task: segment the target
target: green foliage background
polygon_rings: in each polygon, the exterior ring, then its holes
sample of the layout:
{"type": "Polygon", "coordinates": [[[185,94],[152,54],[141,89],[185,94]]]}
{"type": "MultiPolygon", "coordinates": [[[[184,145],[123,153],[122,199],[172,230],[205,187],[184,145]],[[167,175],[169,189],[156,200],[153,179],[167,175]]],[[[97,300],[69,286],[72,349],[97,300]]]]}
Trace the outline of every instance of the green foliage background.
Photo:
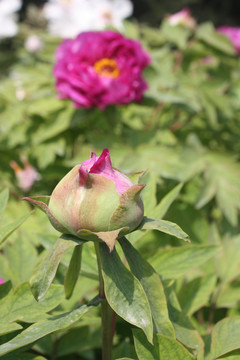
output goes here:
{"type": "MultiPolygon", "coordinates": [[[[71,299],[64,299],[63,278],[71,257],[72,249],[63,256],[54,281],[46,295],[37,303],[31,294],[28,282],[37,263],[56,242],[58,235],[44,215],[37,210],[29,215],[29,205],[20,201],[23,195],[50,194],[57,182],[76,164],[88,158],[90,148],[100,153],[104,147],[109,147],[113,164],[125,173],[148,169],[141,182],[148,184],[143,192],[145,215],[177,223],[190,236],[191,244],[187,244],[177,237],[154,231],[141,231],[128,235],[128,240],[142,256],[145,272],[149,271],[149,263],[160,276],[162,282],[149,297],[159,309],[162,321],[154,335],[154,348],[147,340],[143,332],[118,317],[114,342],[114,358],[139,359],[240,359],[239,331],[240,327],[240,245],[239,224],[240,190],[239,140],[240,132],[240,60],[227,38],[217,32],[211,22],[199,24],[194,31],[180,26],[171,27],[165,18],[158,28],[135,21],[125,22],[125,35],[140,41],[152,56],[152,63],[144,73],[150,87],[142,103],[108,107],[105,111],[94,109],[74,109],[71,102],[57,99],[52,72],[55,50],[60,41],[49,36],[41,27],[34,29],[27,23],[22,23],[19,35],[10,41],[1,41],[0,110],[0,156],[1,160],[0,197],[0,244],[1,248],[0,275],[7,282],[0,286],[0,352],[3,359],[90,359],[100,359],[101,329],[99,307],[89,301],[96,295],[98,282],[95,254],[91,244],[84,244],[82,255],[82,267],[71,299]],[[42,175],[27,194],[18,188],[15,176],[9,164],[12,159],[20,163],[23,153],[42,175]],[[36,55],[28,53],[23,46],[25,39],[34,30],[44,41],[44,49],[36,55]],[[7,187],[11,193],[8,199],[7,187]]],[[[138,279],[136,271],[127,257],[128,266],[138,279]]],[[[123,250],[118,244],[117,249],[121,256],[123,250]]],[[[130,247],[125,256],[135,250],[130,247]]]]}

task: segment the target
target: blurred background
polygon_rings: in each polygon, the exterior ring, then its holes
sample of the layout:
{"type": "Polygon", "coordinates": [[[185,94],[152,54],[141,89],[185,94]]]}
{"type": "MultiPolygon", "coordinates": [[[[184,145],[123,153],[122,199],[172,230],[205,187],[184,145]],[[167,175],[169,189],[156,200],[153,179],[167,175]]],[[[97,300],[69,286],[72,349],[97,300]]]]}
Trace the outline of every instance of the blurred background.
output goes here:
{"type": "MultiPolygon", "coordinates": [[[[151,25],[158,25],[167,12],[168,14],[175,13],[187,6],[192,11],[193,16],[197,18],[199,22],[210,20],[217,26],[227,23],[234,26],[238,26],[240,21],[240,4],[238,0],[230,0],[228,1],[220,0],[152,0],[133,0],[134,8],[133,17],[139,20],[147,23],[151,25]]],[[[37,6],[41,6],[47,1],[43,0],[24,0],[20,15],[23,16],[29,4],[37,6]]]]}

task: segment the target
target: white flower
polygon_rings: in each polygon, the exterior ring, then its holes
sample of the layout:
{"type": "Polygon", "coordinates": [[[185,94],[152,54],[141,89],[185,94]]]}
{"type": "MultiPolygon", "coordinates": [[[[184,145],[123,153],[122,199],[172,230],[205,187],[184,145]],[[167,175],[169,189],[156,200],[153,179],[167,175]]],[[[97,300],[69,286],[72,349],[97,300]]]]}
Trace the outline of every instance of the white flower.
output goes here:
{"type": "Polygon", "coordinates": [[[63,38],[72,38],[79,34],[80,32],[92,30],[101,30],[110,25],[118,29],[123,27],[122,23],[123,19],[131,15],[133,10],[132,4],[130,0],[50,0],[44,7],[44,14],[48,22],[48,27],[49,31],[52,35],[59,36],[63,38]]]}
{"type": "Polygon", "coordinates": [[[28,36],[24,44],[27,51],[28,51],[32,53],[36,53],[42,50],[43,46],[43,42],[41,38],[38,36],[33,34],[33,35],[28,36]]]}
{"type": "Polygon", "coordinates": [[[94,1],[95,11],[95,20],[94,24],[96,30],[100,30],[105,28],[105,27],[110,25],[116,28],[121,30],[123,27],[122,20],[132,15],[133,7],[132,3],[128,0],[103,0],[101,1],[94,1]]]}
{"type": "Polygon", "coordinates": [[[16,23],[16,19],[15,12],[19,10],[20,9],[22,4],[20,0],[0,0],[0,38],[11,37],[17,34],[18,30],[18,27],[16,23]]]}

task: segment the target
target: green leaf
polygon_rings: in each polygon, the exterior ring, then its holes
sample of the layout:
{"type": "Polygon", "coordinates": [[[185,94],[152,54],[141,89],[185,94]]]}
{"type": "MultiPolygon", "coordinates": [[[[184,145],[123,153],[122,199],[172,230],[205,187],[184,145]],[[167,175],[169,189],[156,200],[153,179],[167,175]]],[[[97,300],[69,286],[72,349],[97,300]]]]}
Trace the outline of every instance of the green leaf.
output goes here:
{"type": "Polygon", "coordinates": [[[10,281],[6,281],[6,282],[0,285],[0,307],[5,301],[5,299],[4,299],[8,294],[11,290],[12,289],[12,285],[10,281]]]}
{"type": "Polygon", "coordinates": [[[183,186],[183,185],[184,184],[180,183],[166,195],[164,197],[161,201],[154,209],[150,214],[150,217],[157,218],[157,219],[162,218],[164,217],[168,210],[171,205],[177,197],[183,186]]]}
{"type": "Polygon", "coordinates": [[[6,343],[0,346],[0,355],[2,355],[10,352],[32,343],[43,337],[56,331],[65,329],[77,322],[83,315],[93,308],[93,305],[82,305],[70,312],[64,313],[57,316],[53,316],[48,319],[41,320],[30,326],[25,330],[15,337],[6,343]]]}
{"type": "Polygon", "coordinates": [[[0,336],[2,336],[2,335],[10,333],[15,331],[18,330],[22,329],[22,326],[20,324],[14,323],[5,324],[7,323],[1,323],[1,318],[0,320],[0,336]]]}
{"type": "Polygon", "coordinates": [[[19,219],[10,224],[5,226],[0,229],[0,245],[2,245],[7,239],[18,227],[24,223],[31,214],[30,212],[29,214],[25,215],[19,219]]]}
{"type": "Polygon", "coordinates": [[[64,333],[59,340],[57,348],[57,354],[58,358],[67,357],[65,356],[69,355],[69,359],[73,360],[71,355],[75,353],[77,354],[81,354],[81,357],[86,357],[81,353],[87,350],[94,351],[93,348],[101,348],[102,344],[101,329],[101,320],[100,316],[98,317],[92,316],[87,316],[77,323],[76,326],[64,333]]]}
{"type": "Polygon", "coordinates": [[[224,35],[216,31],[211,23],[208,22],[203,24],[199,26],[196,33],[196,37],[201,40],[217,49],[218,49],[224,52],[229,55],[234,55],[235,53],[233,46],[229,39],[224,35]]]}
{"type": "Polygon", "coordinates": [[[9,195],[9,193],[8,189],[4,189],[0,194],[0,222],[1,220],[3,215],[8,201],[9,195]]]}
{"type": "Polygon", "coordinates": [[[162,232],[173,236],[186,241],[189,241],[188,235],[176,224],[169,221],[158,219],[153,219],[145,217],[137,229],[140,230],[157,230],[162,232]]]}
{"type": "Polygon", "coordinates": [[[240,254],[240,236],[238,235],[233,237],[233,236],[229,234],[224,236],[224,238],[220,240],[222,245],[221,250],[217,255],[219,255],[214,259],[217,270],[218,274],[223,283],[228,283],[239,276],[240,272],[239,262],[240,254]]]}
{"type": "Polygon", "coordinates": [[[235,284],[234,282],[231,284],[224,284],[226,285],[222,287],[220,294],[217,299],[217,307],[220,308],[234,308],[240,301],[240,292],[239,290],[240,282],[236,282],[235,284]]]}
{"type": "Polygon", "coordinates": [[[218,322],[215,326],[212,332],[211,355],[211,359],[215,359],[227,353],[240,348],[239,333],[240,335],[240,316],[236,317],[232,317],[226,318],[218,322]]]}
{"type": "Polygon", "coordinates": [[[193,314],[196,311],[203,306],[208,304],[209,298],[212,292],[214,291],[216,283],[216,275],[207,275],[205,276],[196,278],[189,282],[184,286],[182,288],[178,296],[181,307],[184,312],[189,315],[193,314]]]}
{"type": "Polygon", "coordinates": [[[40,115],[44,117],[49,116],[49,114],[58,112],[60,110],[64,107],[64,103],[59,99],[53,96],[49,96],[46,102],[46,98],[40,98],[36,99],[31,103],[30,104],[28,108],[28,112],[31,114],[35,114],[40,115]]]}
{"type": "Polygon", "coordinates": [[[74,110],[73,108],[67,108],[58,113],[56,118],[54,119],[50,119],[40,127],[34,135],[33,141],[34,145],[37,145],[58,135],[64,131],[69,128],[69,126],[74,110]]]}
{"type": "Polygon", "coordinates": [[[129,270],[127,270],[121,261],[115,249],[110,253],[105,244],[100,244],[100,250],[105,293],[107,300],[112,309],[121,317],[128,322],[142,329],[145,333],[149,341],[152,342],[153,331],[153,327],[150,306],[148,302],[147,297],[141,284],[133,275],[129,270]]]}
{"type": "Polygon", "coordinates": [[[180,25],[178,26],[172,26],[167,19],[162,22],[161,29],[163,34],[164,34],[168,41],[169,41],[177,45],[180,49],[184,49],[186,47],[187,41],[189,37],[191,34],[191,30],[186,27],[180,25]]]}
{"type": "Polygon", "coordinates": [[[193,360],[194,356],[185,349],[183,345],[176,340],[165,336],[160,334],[154,334],[153,342],[154,346],[147,342],[143,332],[137,329],[133,329],[134,341],[136,351],[139,359],[148,360],[174,360],[178,359],[185,360],[193,360]]]}
{"type": "Polygon", "coordinates": [[[127,239],[123,237],[119,241],[129,265],[132,273],[141,283],[146,294],[150,305],[153,321],[154,328],[154,332],[162,334],[171,337],[175,337],[174,329],[169,319],[167,305],[163,287],[159,276],[148,262],[143,259],[139,253],[131,244],[127,239]]]}
{"type": "Polygon", "coordinates": [[[4,248],[5,257],[1,260],[6,264],[5,269],[7,276],[6,278],[9,278],[14,286],[15,286],[22,282],[29,280],[33,270],[38,260],[38,256],[37,251],[35,247],[27,237],[23,236],[23,232],[20,232],[17,238],[14,239],[14,241],[8,242],[4,248]]]}
{"type": "Polygon", "coordinates": [[[56,307],[64,298],[64,293],[62,285],[52,285],[43,301],[36,302],[30,290],[29,284],[26,282],[21,284],[11,291],[4,297],[0,303],[0,323],[10,323],[15,321],[32,322],[38,321],[44,317],[49,316],[45,313],[56,307]]]}
{"type": "Polygon", "coordinates": [[[66,299],[70,298],[72,294],[78,278],[81,266],[82,246],[83,245],[79,245],[74,248],[74,249],[67,272],[65,277],[64,282],[65,295],[66,299]]]}
{"type": "Polygon", "coordinates": [[[217,185],[215,181],[212,181],[212,179],[208,179],[204,184],[198,197],[196,205],[196,209],[200,209],[210,201],[216,194],[217,189],[217,185]]]}
{"type": "Polygon", "coordinates": [[[239,360],[240,356],[240,350],[238,349],[236,350],[234,350],[220,357],[219,358],[219,359],[232,360],[239,360]]]}
{"type": "Polygon", "coordinates": [[[176,338],[183,344],[189,348],[193,349],[196,354],[198,360],[204,360],[204,344],[202,339],[200,335],[194,328],[189,318],[183,313],[178,301],[177,297],[172,287],[166,288],[168,302],[169,316],[172,323],[175,329],[176,334],[176,338]]]}
{"type": "Polygon", "coordinates": [[[55,276],[58,266],[65,252],[70,249],[76,246],[77,244],[76,242],[69,240],[64,240],[63,238],[59,238],[55,244],[52,248],[42,260],[38,263],[30,280],[31,290],[34,296],[37,301],[41,299],[46,293],[55,276]]]}
{"type": "Polygon", "coordinates": [[[210,201],[214,195],[216,196],[217,204],[219,208],[232,226],[237,226],[238,220],[238,213],[240,206],[240,166],[233,157],[225,154],[209,152],[209,153],[204,154],[203,158],[207,165],[204,171],[204,179],[205,181],[197,202],[196,207],[200,208],[210,201]]]}
{"type": "Polygon", "coordinates": [[[8,355],[4,356],[3,355],[3,360],[47,360],[47,358],[42,356],[29,353],[26,353],[26,352],[18,354],[17,352],[13,352],[13,355],[12,353],[8,355]]]}
{"type": "Polygon", "coordinates": [[[162,279],[176,279],[178,278],[193,268],[197,267],[205,262],[210,258],[216,254],[220,247],[216,246],[194,245],[186,245],[188,246],[177,247],[161,250],[156,253],[153,257],[148,260],[154,268],[161,276],[162,279]]]}
{"type": "Polygon", "coordinates": [[[142,197],[144,205],[144,210],[145,214],[150,214],[150,212],[156,205],[156,201],[157,179],[157,175],[152,172],[146,172],[141,179],[141,184],[145,184],[146,182],[146,186],[143,190],[142,193],[142,197]]]}

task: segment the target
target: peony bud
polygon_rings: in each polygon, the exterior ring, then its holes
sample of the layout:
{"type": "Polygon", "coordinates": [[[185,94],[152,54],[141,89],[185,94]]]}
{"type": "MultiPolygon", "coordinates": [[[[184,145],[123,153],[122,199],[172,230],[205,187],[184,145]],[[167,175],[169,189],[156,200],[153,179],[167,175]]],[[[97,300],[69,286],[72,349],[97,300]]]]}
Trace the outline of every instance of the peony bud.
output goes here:
{"type": "Polygon", "coordinates": [[[1,277],[0,280],[0,285],[4,283],[4,281],[1,277]]]}
{"type": "Polygon", "coordinates": [[[168,21],[172,27],[173,26],[181,25],[187,28],[194,29],[196,26],[196,21],[192,16],[190,10],[187,8],[185,8],[180,11],[174,14],[170,15],[167,16],[168,21]]]}
{"type": "Polygon", "coordinates": [[[135,185],[128,177],[112,167],[108,149],[104,149],[101,155],[98,158],[94,152],[91,153],[91,158],[85,161],[80,165],[76,165],[59,183],[54,190],[50,198],[48,207],[44,202],[35,200],[36,198],[25,198],[46,212],[53,226],[58,230],[64,233],[71,234],[85,240],[103,240],[109,247],[111,251],[113,249],[116,239],[134,230],[142,221],[144,212],[143,208],[143,204],[140,194],[145,185],[135,185]]]}

